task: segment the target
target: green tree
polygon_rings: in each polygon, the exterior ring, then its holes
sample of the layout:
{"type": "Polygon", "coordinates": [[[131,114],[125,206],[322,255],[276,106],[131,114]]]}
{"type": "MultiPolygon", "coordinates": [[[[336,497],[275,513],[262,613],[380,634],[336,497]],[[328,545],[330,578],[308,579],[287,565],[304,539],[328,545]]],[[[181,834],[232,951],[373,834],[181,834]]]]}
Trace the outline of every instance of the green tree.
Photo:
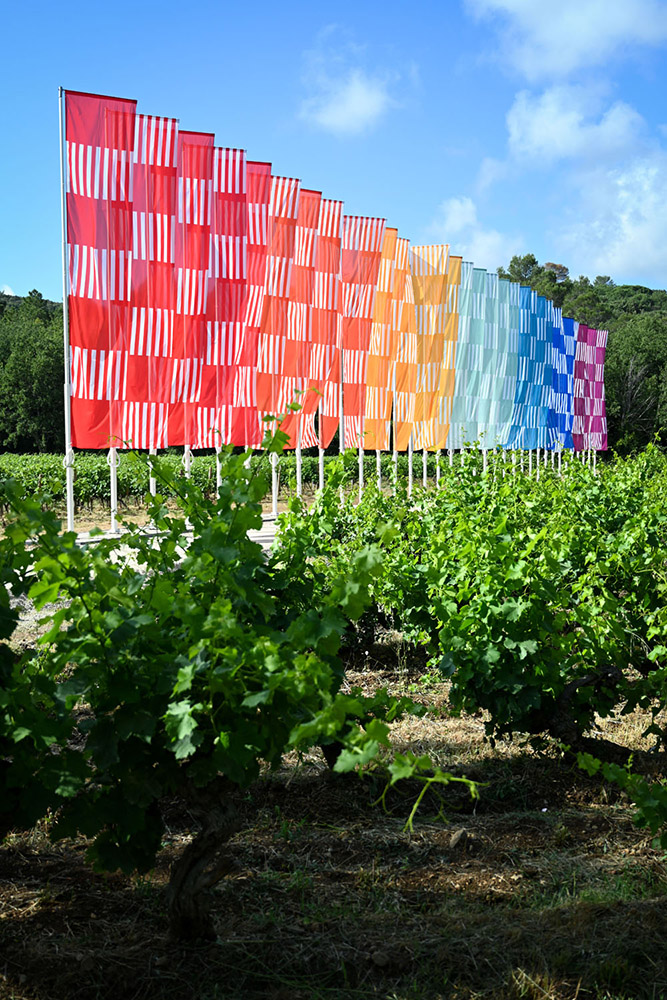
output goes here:
{"type": "Polygon", "coordinates": [[[16,307],[8,307],[0,319],[0,443],[0,449],[24,452],[62,451],[64,437],[63,392],[63,353],[62,312],[53,313],[38,291],[34,290],[16,307]]]}

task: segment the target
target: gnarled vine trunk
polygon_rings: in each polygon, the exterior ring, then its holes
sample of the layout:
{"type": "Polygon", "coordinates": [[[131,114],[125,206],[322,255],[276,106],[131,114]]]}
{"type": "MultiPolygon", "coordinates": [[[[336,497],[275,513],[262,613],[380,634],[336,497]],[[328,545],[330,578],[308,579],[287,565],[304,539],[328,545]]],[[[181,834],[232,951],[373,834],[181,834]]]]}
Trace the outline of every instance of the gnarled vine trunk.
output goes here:
{"type": "Polygon", "coordinates": [[[181,941],[214,940],[216,935],[212,914],[212,901],[211,890],[234,866],[226,846],[231,836],[240,828],[241,822],[234,796],[235,787],[230,783],[221,779],[205,789],[188,788],[188,805],[202,823],[202,829],[173,864],[167,894],[167,901],[170,938],[181,941]]]}

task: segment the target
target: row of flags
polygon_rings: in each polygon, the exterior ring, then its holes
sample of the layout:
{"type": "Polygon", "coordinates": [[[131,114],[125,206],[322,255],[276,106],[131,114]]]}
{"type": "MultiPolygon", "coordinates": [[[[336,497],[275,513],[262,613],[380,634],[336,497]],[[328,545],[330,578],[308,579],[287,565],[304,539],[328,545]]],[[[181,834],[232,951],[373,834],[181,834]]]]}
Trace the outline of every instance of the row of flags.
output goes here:
{"type": "Polygon", "coordinates": [[[382,219],[345,215],[343,203],[301,186],[299,179],[275,176],[269,163],[250,161],[242,150],[217,147],[212,134],[182,131],[175,119],[138,114],[135,101],[67,91],[65,97],[67,266],[71,388],[72,444],[79,448],[188,446],[193,449],[229,444],[259,447],[270,415],[287,413],[282,425],[293,445],[327,447],[340,427],[346,447],[387,450],[459,448],[475,442],[481,447],[606,449],[607,445],[604,387],[605,333],[563,317],[550,300],[450,254],[447,245],[412,246],[382,219]]]}

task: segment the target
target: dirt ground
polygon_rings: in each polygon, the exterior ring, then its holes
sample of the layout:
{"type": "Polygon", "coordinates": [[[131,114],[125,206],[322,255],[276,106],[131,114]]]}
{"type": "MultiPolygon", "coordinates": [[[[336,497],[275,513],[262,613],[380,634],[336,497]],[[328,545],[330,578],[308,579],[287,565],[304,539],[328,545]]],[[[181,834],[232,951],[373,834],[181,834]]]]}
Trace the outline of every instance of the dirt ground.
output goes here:
{"type": "MultiPolygon", "coordinates": [[[[212,1000],[218,998],[292,1000],[457,998],[634,1000],[667,997],[667,873],[664,856],[632,822],[632,810],[617,791],[575,770],[555,751],[541,753],[511,743],[486,743],[482,717],[452,718],[447,709],[447,686],[421,674],[397,648],[379,645],[363,666],[352,662],[347,682],[369,689],[379,684],[411,692],[431,709],[423,719],[410,718],[394,725],[395,747],[430,753],[436,764],[484,784],[475,803],[462,786],[452,785],[423,801],[411,835],[403,828],[419,789],[406,783],[378,804],[385,782],[379,767],[362,777],[329,773],[319,752],[286,758],[280,771],[264,777],[251,792],[248,826],[232,840],[233,872],[215,889],[216,943],[182,949],[167,942],[164,890],[172,860],[193,834],[191,818],[173,805],[167,809],[167,833],[155,870],[143,878],[93,872],[85,861],[85,839],[50,843],[46,823],[26,834],[12,833],[0,850],[0,996],[5,1000],[212,1000]]],[[[599,724],[604,733],[640,746],[641,718],[599,724]]]]}

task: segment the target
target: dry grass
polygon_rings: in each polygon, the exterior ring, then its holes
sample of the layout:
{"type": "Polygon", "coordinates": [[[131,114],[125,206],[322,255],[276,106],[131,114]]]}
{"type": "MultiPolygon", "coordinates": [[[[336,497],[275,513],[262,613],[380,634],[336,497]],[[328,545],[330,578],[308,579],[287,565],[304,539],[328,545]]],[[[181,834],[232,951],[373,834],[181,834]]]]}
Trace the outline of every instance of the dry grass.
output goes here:
{"type": "MultiPolygon", "coordinates": [[[[168,832],[155,870],[145,879],[95,873],[85,864],[85,840],[50,844],[44,824],[27,835],[12,835],[0,852],[0,996],[5,1000],[213,1000],[219,998],[293,1000],[450,998],[454,1000],[635,1000],[667,997],[667,873],[662,855],[632,822],[631,809],[617,792],[575,770],[555,752],[541,754],[512,743],[485,743],[483,717],[449,717],[446,684],[419,682],[408,661],[378,648],[365,669],[350,670],[349,682],[369,689],[381,682],[396,690],[412,687],[431,709],[425,719],[408,719],[394,725],[395,745],[428,752],[443,766],[485,782],[477,804],[456,786],[426,799],[410,836],[403,828],[418,789],[409,784],[391,792],[386,812],[375,804],[384,786],[379,768],[362,779],[328,773],[318,750],[304,757],[289,756],[278,773],[266,776],[253,790],[248,825],[231,843],[236,868],[215,892],[217,943],[187,950],[167,945],[164,889],[172,859],[192,834],[190,819],[173,805],[167,816],[168,832]]],[[[639,748],[645,719],[622,719],[623,736],[639,748]]]]}

